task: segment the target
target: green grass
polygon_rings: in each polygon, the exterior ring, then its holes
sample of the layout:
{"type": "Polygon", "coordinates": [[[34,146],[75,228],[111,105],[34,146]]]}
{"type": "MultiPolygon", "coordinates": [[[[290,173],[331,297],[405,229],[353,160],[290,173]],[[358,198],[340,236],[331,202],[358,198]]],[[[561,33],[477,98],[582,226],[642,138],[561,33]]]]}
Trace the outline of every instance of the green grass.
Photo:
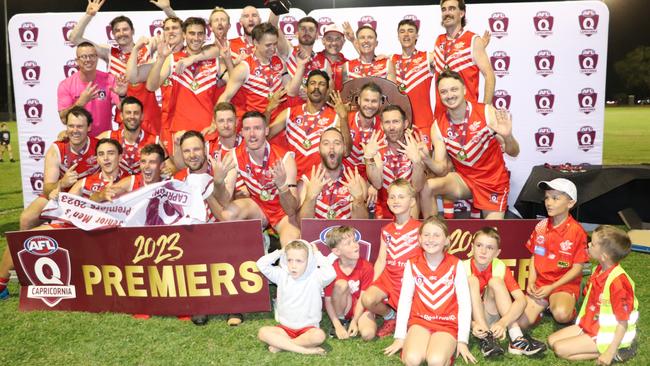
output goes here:
{"type": "MultiPolygon", "coordinates": [[[[382,349],[393,341],[389,338],[366,343],[357,339],[345,341],[329,339],[324,346],[330,353],[325,357],[314,356],[310,357],[284,353],[270,354],[256,338],[257,331],[261,326],[275,323],[271,313],[249,315],[240,327],[229,328],[222,317],[215,317],[208,325],[201,327],[172,318],[157,317],[144,321],[132,319],[129,315],[55,312],[18,312],[18,283],[12,282],[9,289],[14,296],[0,304],[0,365],[39,365],[43,364],[92,365],[142,364],[147,365],[171,364],[294,365],[400,365],[397,356],[389,358],[383,356],[382,349]]],[[[605,153],[604,162],[610,164],[650,162],[650,146],[642,139],[647,129],[643,123],[650,123],[650,108],[619,108],[606,109],[605,153]]],[[[650,273],[647,269],[650,256],[633,252],[622,264],[636,281],[641,316],[639,322],[639,354],[628,365],[650,365],[650,342],[646,336],[650,328],[650,285],[650,273]]],[[[22,200],[18,164],[3,163],[0,167],[0,251],[6,246],[5,231],[17,229],[22,200]]],[[[481,364],[531,365],[593,365],[594,361],[584,362],[569,362],[558,360],[550,351],[540,358],[515,357],[507,355],[498,361],[487,361],[482,358],[475,342],[471,342],[470,348],[481,364]]],[[[555,329],[553,323],[547,318],[533,332],[533,336],[543,340],[555,329]]],[[[327,332],[330,326],[328,320],[323,320],[322,325],[327,332]]],[[[10,125],[15,136],[15,122],[10,125]]]]}

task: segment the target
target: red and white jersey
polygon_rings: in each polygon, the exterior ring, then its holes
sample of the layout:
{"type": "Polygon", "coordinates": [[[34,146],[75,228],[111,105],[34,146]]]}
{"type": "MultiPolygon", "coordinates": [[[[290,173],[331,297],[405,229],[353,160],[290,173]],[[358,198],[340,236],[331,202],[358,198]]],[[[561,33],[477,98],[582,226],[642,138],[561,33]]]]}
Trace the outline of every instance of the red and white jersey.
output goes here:
{"type": "MultiPolygon", "coordinates": [[[[186,68],[182,74],[179,74],[174,71],[170,76],[172,83],[172,93],[171,97],[174,104],[170,110],[171,114],[170,130],[174,132],[184,130],[193,130],[200,131],[209,126],[212,120],[213,114],[213,107],[216,101],[217,84],[219,67],[218,59],[211,59],[198,62],[186,68]]],[[[171,65],[172,70],[175,70],[176,63],[182,58],[190,55],[184,50],[174,53],[171,65]]]]}
{"type": "Polygon", "coordinates": [[[78,178],[80,179],[90,175],[96,173],[99,169],[95,152],[95,148],[98,140],[89,136],[87,142],[80,153],[73,151],[70,146],[69,141],[55,141],[54,144],[58,153],[60,163],[59,166],[59,178],[63,176],[73,164],[78,164],[75,170],[78,174],[78,178]]]}
{"type": "Polygon", "coordinates": [[[348,116],[348,121],[352,142],[352,148],[349,155],[344,160],[347,166],[359,168],[359,172],[365,179],[366,175],[365,164],[363,160],[363,152],[362,143],[366,144],[373,132],[377,131],[380,135],[380,139],[384,138],[381,122],[378,116],[373,117],[373,122],[370,128],[365,129],[360,126],[360,118],[362,117],[359,111],[355,112],[351,112],[348,116]]]}
{"type": "Polygon", "coordinates": [[[445,143],[447,152],[451,157],[455,170],[466,179],[484,182],[488,182],[493,186],[504,186],[509,184],[509,179],[501,147],[495,136],[497,134],[486,124],[487,105],[480,103],[467,102],[466,120],[460,124],[451,123],[446,113],[439,114],[436,120],[435,133],[442,138],[445,143]]]}
{"type": "Polygon", "coordinates": [[[401,92],[409,97],[411,104],[413,115],[413,119],[412,123],[422,132],[424,137],[428,137],[433,119],[433,113],[430,100],[430,91],[433,79],[433,75],[430,70],[428,56],[427,52],[421,51],[414,51],[412,55],[406,58],[399,54],[392,55],[392,62],[395,67],[396,82],[401,92]]]}
{"type": "Polygon", "coordinates": [[[125,173],[120,169],[119,174],[114,180],[106,179],[106,178],[101,171],[91,175],[83,178],[82,189],[81,195],[85,198],[89,198],[92,194],[100,191],[107,185],[112,182],[114,183],[120,180],[125,173]]]}
{"type": "MultiPolygon", "coordinates": [[[[326,71],[328,67],[329,63],[328,59],[321,53],[315,54],[313,51],[310,57],[310,61],[306,63],[305,68],[303,75],[302,81],[302,85],[306,85],[308,75],[311,71],[316,70],[321,70],[326,71]]],[[[287,70],[292,78],[293,78],[296,73],[297,65],[297,54],[301,48],[298,46],[294,46],[292,52],[288,57],[286,62],[287,70]]]]}
{"type": "Polygon", "coordinates": [[[217,222],[216,218],[213,214],[207,202],[207,198],[212,194],[213,184],[213,180],[211,166],[212,165],[208,164],[208,171],[204,173],[195,173],[191,172],[189,168],[186,168],[176,172],[172,178],[183,182],[188,181],[189,176],[198,176],[196,180],[192,180],[198,189],[199,189],[204,200],[204,203],[206,215],[206,220],[208,223],[213,222],[217,222]]]}
{"type": "Polygon", "coordinates": [[[346,64],[349,60],[340,52],[337,59],[340,60],[335,62],[326,56],[325,51],[320,51],[317,56],[321,55],[327,59],[330,65],[332,74],[330,79],[334,81],[334,90],[341,91],[343,86],[343,71],[346,64]]]}
{"type": "Polygon", "coordinates": [[[319,111],[313,114],[306,111],[307,103],[294,107],[288,108],[288,113],[286,121],[286,139],[289,150],[294,152],[298,175],[300,176],[309,170],[312,166],[320,164],[321,160],[319,150],[320,142],[320,138],[324,130],[331,127],[336,127],[339,121],[336,111],[331,107],[326,105],[319,111]]]}
{"type": "Polygon", "coordinates": [[[235,144],[233,148],[227,148],[223,146],[218,135],[213,139],[206,142],[206,150],[210,156],[212,156],[215,160],[219,160],[223,158],[228,152],[232,151],[242,143],[243,139],[241,135],[237,134],[235,140],[235,144]]]}
{"type": "MultiPolygon", "coordinates": [[[[446,33],[439,35],[436,40],[433,55],[433,64],[436,77],[447,68],[459,73],[465,83],[466,91],[466,99],[473,101],[478,101],[479,73],[479,69],[475,61],[473,53],[473,45],[477,35],[471,31],[461,30],[460,35],[453,39],[449,38],[446,33]]],[[[441,110],[442,106],[438,92],[436,90],[436,111],[441,110]]]]}
{"type": "Polygon", "coordinates": [[[362,62],[360,58],[356,58],[358,59],[351,60],[346,63],[345,70],[346,71],[348,80],[350,80],[367,77],[371,77],[388,78],[389,59],[385,58],[380,60],[376,60],[371,63],[366,63],[362,62]]]}
{"type": "Polygon", "coordinates": [[[159,137],[151,134],[141,129],[141,130],[136,143],[132,144],[126,141],[123,136],[124,130],[122,129],[117,131],[110,131],[109,137],[119,142],[122,146],[123,150],[122,157],[120,161],[120,168],[129,174],[138,174],[140,171],[140,150],[145,146],[149,144],[159,144],[159,137]]]}
{"type": "MultiPolygon", "coordinates": [[[[268,99],[270,94],[279,92],[283,85],[282,78],[285,68],[284,62],[277,56],[273,56],[269,64],[262,64],[253,54],[241,62],[248,67],[248,73],[246,79],[238,91],[232,99],[232,103],[236,105],[239,118],[245,112],[254,110],[263,113],[268,105],[268,99]]],[[[278,115],[282,108],[277,108],[272,114],[271,121],[278,115]]]]}
{"type": "Polygon", "coordinates": [[[329,284],[324,290],[325,297],[331,297],[334,291],[335,283],[339,280],[343,280],[347,282],[354,305],[360,299],[361,292],[367,290],[372,285],[373,279],[373,265],[363,258],[359,258],[355,266],[350,274],[347,274],[343,272],[340,266],[340,260],[335,260],[332,264],[336,273],[336,279],[329,284]]]}
{"type": "Polygon", "coordinates": [[[263,161],[259,164],[252,159],[248,151],[245,143],[237,147],[234,151],[234,156],[237,166],[238,172],[235,189],[240,190],[245,187],[250,194],[250,198],[258,205],[267,217],[271,225],[277,224],[286,214],[282,208],[279,197],[280,193],[273,180],[272,167],[281,161],[283,164],[288,157],[294,154],[289,152],[278,146],[270,144],[266,142],[263,161]]]}
{"type": "Polygon", "coordinates": [[[253,55],[255,48],[254,44],[248,42],[245,36],[239,36],[241,37],[234,38],[229,40],[229,46],[231,51],[231,55],[233,59],[239,56],[241,60],[245,59],[250,56],[253,55]]]}
{"type": "Polygon", "coordinates": [[[454,283],[456,278],[460,260],[456,257],[445,252],[443,259],[435,270],[431,269],[424,254],[409,259],[409,269],[415,281],[415,289],[410,313],[409,324],[416,323],[426,323],[432,329],[444,329],[454,336],[458,333],[459,307],[454,283]]]}
{"type": "MultiPolygon", "coordinates": [[[[353,198],[348,189],[343,183],[345,180],[342,169],[337,180],[323,187],[317,198],[314,210],[314,218],[321,219],[352,219],[351,212],[353,198]]],[[[311,178],[311,170],[302,175],[302,180],[304,184],[311,178]]],[[[307,189],[305,184],[302,189],[307,189]]]]}
{"type": "Polygon", "coordinates": [[[388,146],[379,151],[382,161],[383,166],[382,177],[382,186],[378,193],[376,213],[377,218],[391,219],[394,217],[387,206],[388,188],[396,179],[401,178],[411,181],[412,172],[412,162],[405,154],[391,149],[388,146]]]}
{"type": "Polygon", "coordinates": [[[418,240],[419,234],[419,230],[421,223],[417,220],[411,218],[399,228],[394,221],[383,227],[381,231],[381,236],[386,246],[386,264],[384,270],[389,276],[392,282],[400,288],[403,273],[406,262],[411,258],[421,253],[421,248],[418,240]]]}
{"type": "MultiPolygon", "coordinates": [[[[142,128],[148,132],[154,134],[160,133],[161,114],[161,110],[156,98],[155,93],[147,90],[145,83],[139,83],[133,84],[129,83],[127,89],[127,95],[135,97],[143,103],[143,115],[142,128]]],[[[121,76],[125,74],[128,60],[131,54],[130,52],[123,52],[119,47],[111,47],[110,52],[108,66],[108,71],[115,76],[121,76]]],[[[140,49],[137,56],[137,64],[140,65],[151,62],[151,53],[149,48],[145,46],[140,49]]],[[[117,113],[116,121],[121,123],[121,116],[117,113]]]]}

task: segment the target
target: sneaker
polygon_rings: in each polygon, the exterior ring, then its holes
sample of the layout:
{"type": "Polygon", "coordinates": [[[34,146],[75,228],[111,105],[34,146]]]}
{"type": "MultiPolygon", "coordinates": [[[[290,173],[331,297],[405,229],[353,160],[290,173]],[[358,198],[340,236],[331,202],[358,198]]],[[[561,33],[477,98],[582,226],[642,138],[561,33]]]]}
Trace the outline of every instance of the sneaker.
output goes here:
{"type": "Polygon", "coordinates": [[[479,345],[481,352],[485,358],[495,357],[503,355],[505,352],[504,350],[496,340],[491,332],[488,332],[487,336],[479,339],[479,345]]]}
{"type": "Polygon", "coordinates": [[[0,300],[5,300],[9,298],[9,292],[7,287],[4,287],[6,288],[2,291],[0,291],[0,300]]]}
{"type": "MultiPolygon", "coordinates": [[[[339,320],[342,326],[347,330],[350,324],[350,320],[346,319],[340,319],[339,317],[339,320]]],[[[331,337],[336,337],[336,331],[333,325],[332,326],[329,333],[330,338],[331,337]]]]}
{"type": "Polygon", "coordinates": [[[232,313],[234,314],[229,314],[228,317],[227,324],[230,326],[236,326],[240,325],[243,321],[243,314],[239,313],[232,313]]]}
{"type": "Polygon", "coordinates": [[[15,162],[15,159],[11,158],[13,159],[10,159],[10,162],[13,162],[11,163],[15,162]]]}
{"type": "Polygon", "coordinates": [[[544,343],[534,339],[529,336],[523,336],[517,338],[509,343],[508,350],[510,354],[519,355],[524,355],[528,356],[537,354],[542,353],[546,350],[546,346],[544,343]]]}
{"type": "Polygon", "coordinates": [[[613,359],[614,361],[619,362],[625,362],[631,359],[636,355],[637,349],[637,343],[633,342],[631,346],[627,348],[618,349],[618,350],[613,359]]]}
{"type": "Polygon", "coordinates": [[[380,338],[392,335],[394,333],[396,326],[396,319],[391,319],[389,320],[384,320],[383,325],[379,328],[377,332],[377,336],[380,338]]]}
{"type": "Polygon", "coordinates": [[[202,326],[206,324],[209,320],[207,315],[193,315],[191,318],[192,323],[193,323],[198,326],[202,326]]]}

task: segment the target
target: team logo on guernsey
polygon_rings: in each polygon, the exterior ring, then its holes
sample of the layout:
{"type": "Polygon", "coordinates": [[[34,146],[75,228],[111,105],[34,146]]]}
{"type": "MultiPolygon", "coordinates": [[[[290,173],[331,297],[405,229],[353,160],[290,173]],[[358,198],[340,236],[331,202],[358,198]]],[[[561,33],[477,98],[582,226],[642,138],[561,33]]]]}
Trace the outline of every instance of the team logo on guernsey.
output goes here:
{"type": "Polygon", "coordinates": [[[577,133],[577,137],[579,149],[580,149],[586,152],[594,148],[594,143],[596,135],[596,132],[593,127],[589,126],[582,126],[577,133]]]}
{"type": "Polygon", "coordinates": [[[78,72],[78,65],[75,59],[71,59],[67,61],[66,62],[63,67],[64,75],[65,79],[73,75],[77,72],[78,72]]]}
{"type": "Polygon", "coordinates": [[[27,100],[24,104],[24,109],[27,122],[34,124],[42,123],[42,118],[43,106],[41,102],[37,99],[32,99],[27,100]]]}
{"type": "Polygon", "coordinates": [[[553,69],[554,65],[555,57],[549,50],[540,50],[534,57],[535,66],[537,70],[537,74],[545,77],[549,75],[553,74],[553,69]]]}
{"type": "Polygon", "coordinates": [[[535,30],[535,34],[544,38],[549,36],[553,34],[552,29],[553,31],[554,17],[547,11],[539,11],[533,18],[533,22],[535,30]]]}
{"type": "Polygon", "coordinates": [[[30,49],[37,46],[38,44],[37,42],[39,33],[39,29],[34,23],[30,22],[26,22],[22,24],[18,30],[22,46],[30,49]]]}
{"type": "MultiPolygon", "coordinates": [[[[363,239],[360,232],[356,229],[354,229],[354,239],[359,245],[359,253],[361,258],[364,258],[369,261],[372,247],[371,243],[363,239]]],[[[327,234],[333,229],[338,227],[338,225],[327,227],[321,231],[317,239],[311,242],[311,244],[316,244],[321,252],[326,255],[330,253],[329,247],[325,244],[326,242],[327,234]]]]}
{"type": "Polygon", "coordinates": [[[495,192],[491,193],[490,197],[490,201],[494,203],[497,203],[498,201],[498,193],[493,193],[495,192]]]}
{"type": "Polygon", "coordinates": [[[73,47],[75,46],[73,42],[70,41],[70,34],[74,27],[76,26],[77,22],[75,21],[67,21],[62,28],[62,33],[64,41],[64,44],[69,45],[67,46],[73,47]]]}
{"type": "Polygon", "coordinates": [[[358,22],[358,27],[361,27],[365,25],[369,25],[371,27],[375,30],[377,29],[377,22],[372,16],[368,15],[361,17],[358,22]]]}
{"type": "Polygon", "coordinates": [[[553,94],[551,90],[547,89],[540,89],[535,96],[535,103],[537,108],[536,112],[540,114],[545,115],[549,114],[553,112],[553,108],[555,95],[553,94]]]}
{"type": "Polygon", "coordinates": [[[280,28],[287,37],[290,40],[294,38],[298,27],[298,23],[296,19],[291,15],[284,15],[280,20],[279,24],[280,28]]]}
{"type": "Polygon", "coordinates": [[[162,34],[163,34],[163,29],[164,21],[160,19],[155,19],[149,26],[150,35],[151,37],[158,36],[162,34]]]}
{"type": "Polygon", "coordinates": [[[493,100],[494,106],[498,109],[504,109],[508,110],[510,109],[511,97],[507,91],[505,90],[499,89],[501,90],[495,90],[493,100]]]}
{"type": "Polygon", "coordinates": [[[580,33],[585,35],[590,36],[597,33],[597,29],[599,20],[599,16],[597,12],[592,9],[587,9],[582,11],[578,18],[580,29],[580,33]]]}
{"type": "Polygon", "coordinates": [[[542,127],[534,134],[537,150],[543,153],[545,153],[552,150],[552,147],[555,133],[551,129],[547,127],[542,127]]]}
{"type": "Polygon", "coordinates": [[[490,61],[496,76],[501,77],[505,76],[509,74],[510,56],[504,51],[495,51],[490,58],[490,61]]]}
{"type": "Polygon", "coordinates": [[[34,172],[30,178],[30,183],[32,190],[33,194],[38,194],[42,193],[44,185],[44,176],[43,172],[34,172]]]}
{"type": "Polygon", "coordinates": [[[40,77],[41,67],[34,61],[26,61],[21,68],[21,73],[23,77],[23,83],[28,86],[32,87],[40,83],[40,77]]]}
{"type": "Polygon", "coordinates": [[[20,264],[30,283],[27,289],[27,297],[41,300],[50,307],[56,306],[61,300],[66,299],[75,298],[75,285],[70,285],[71,275],[71,268],[69,254],[67,250],[59,247],[58,243],[54,238],[44,235],[39,235],[30,237],[24,241],[23,249],[17,253],[20,264]]]}
{"type": "Polygon", "coordinates": [[[493,35],[499,39],[508,35],[509,18],[504,13],[500,12],[494,12],[488,20],[489,26],[491,31],[493,35]]]}
{"type": "Polygon", "coordinates": [[[584,49],[578,57],[579,61],[580,72],[588,76],[596,72],[599,57],[595,50],[591,49],[584,49]]]}
{"type": "Polygon", "coordinates": [[[319,36],[323,36],[324,34],[324,29],[326,26],[334,23],[330,17],[321,17],[317,19],[318,25],[318,30],[319,36]]]}
{"type": "Polygon", "coordinates": [[[107,39],[107,43],[112,46],[117,46],[117,43],[114,36],[112,27],[109,25],[108,24],[105,28],[105,31],[107,39]]]}
{"type": "Polygon", "coordinates": [[[405,19],[411,20],[415,22],[418,29],[420,29],[420,21],[417,17],[417,16],[412,14],[408,14],[403,17],[403,19],[407,20],[405,19]]]}
{"type": "Polygon", "coordinates": [[[583,88],[579,94],[578,93],[579,111],[588,114],[595,111],[595,106],[597,99],[597,94],[593,88],[583,88]]]}
{"type": "Polygon", "coordinates": [[[34,159],[35,161],[39,161],[44,158],[45,148],[45,141],[39,136],[30,136],[27,142],[27,147],[29,158],[34,159]]]}

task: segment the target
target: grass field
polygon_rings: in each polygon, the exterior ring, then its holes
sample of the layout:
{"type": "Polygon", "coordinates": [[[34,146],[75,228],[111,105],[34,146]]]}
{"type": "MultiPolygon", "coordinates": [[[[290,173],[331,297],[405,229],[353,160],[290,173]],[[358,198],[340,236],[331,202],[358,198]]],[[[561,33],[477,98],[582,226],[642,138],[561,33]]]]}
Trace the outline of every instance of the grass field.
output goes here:
{"type": "MultiPolygon", "coordinates": [[[[0,302],[0,365],[107,365],[140,364],[146,365],[179,364],[255,365],[259,364],[286,365],[302,364],[321,365],[399,365],[397,356],[389,358],[382,356],[382,349],[392,342],[390,338],[365,343],[357,339],[349,341],[327,340],[325,347],[330,353],[325,357],[317,356],[308,357],[284,353],[270,355],[264,346],[255,339],[259,326],[273,324],[272,313],[251,314],[240,327],[229,328],[222,317],[215,317],[206,327],[196,327],[190,322],[181,322],[173,318],[155,318],[145,321],[135,320],[128,315],[54,312],[18,312],[17,282],[12,282],[9,289],[13,295],[9,300],[0,302]]],[[[610,164],[650,162],[650,144],[645,136],[650,126],[650,108],[607,108],[606,113],[605,150],[604,162],[610,164]]],[[[650,365],[650,342],[646,335],[650,327],[648,315],[650,310],[650,274],[648,270],[648,255],[633,253],[622,263],[636,282],[641,315],[639,322],[640,344],[638,356],[628,365],[650,365]]],[[[17,229],[22,202],[19,165],[4,162],[0,167],[0,250],[4,250],[6,243],[4,232],[17,229]]],[[[508,356],[494,361],[487,361],[480,357],[477,344],[473,341],[470,348],[481,364],[533,365],[590,365],[594,362],[566,362],[559,360],[549,352],[542,357],[532,359],[508,356]]],[[[550,319],[545,319],[532,333],[536,337],[543,340],[555,329],[550,319]]],[[[322,326],[329,331],[329,321],[323,319],[322,326]]],[[[10,123],[12,130],[15,137],[15,123],[10,123]]]]}

